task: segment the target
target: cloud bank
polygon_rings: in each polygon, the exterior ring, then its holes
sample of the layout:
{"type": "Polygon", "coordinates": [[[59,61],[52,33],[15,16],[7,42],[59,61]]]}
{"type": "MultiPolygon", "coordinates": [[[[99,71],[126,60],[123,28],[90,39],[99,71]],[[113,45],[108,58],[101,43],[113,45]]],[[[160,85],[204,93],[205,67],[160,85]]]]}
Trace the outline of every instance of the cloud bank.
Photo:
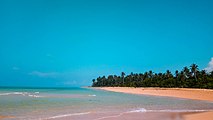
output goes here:
{"type": "Polygon", "coordinates": [[[213,57],[212,57],[210,62],[209,62],[207,67],[204,69],[208,72],[209,72],[213,71],[213,57]]]}

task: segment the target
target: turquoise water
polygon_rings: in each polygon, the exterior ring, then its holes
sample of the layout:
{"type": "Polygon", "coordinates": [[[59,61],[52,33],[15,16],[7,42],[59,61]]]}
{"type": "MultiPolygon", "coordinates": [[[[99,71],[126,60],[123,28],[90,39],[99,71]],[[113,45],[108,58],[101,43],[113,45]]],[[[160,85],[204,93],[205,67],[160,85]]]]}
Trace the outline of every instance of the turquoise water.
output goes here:
{"type": "MultiPolygon", "coordinates": [[[[24,120],[55,119],[65,119],[69,117],[76,116],[85,116],[83,119],[88,120],[98,120],[102,118],[107,115],[114,115],[124,113],[147,113],[154,112],[152,113],[161,112],[172,112],[176,113],[187,112],[199,112],[213,110],[213,102],[202,101],[183,99],[164,97],[137,95],[118,93],[111,92],[99,90],[95,90],[90,88],[0,88],[0,115],[7,116],[14,116],[14,118],[7,118],[10,119],[24,120]],[[92,117],[88,117],[88,115],[93,115],[92,117]]],[[[76,120],[82,120],[82,118],[76,118],[76,120]]]]}

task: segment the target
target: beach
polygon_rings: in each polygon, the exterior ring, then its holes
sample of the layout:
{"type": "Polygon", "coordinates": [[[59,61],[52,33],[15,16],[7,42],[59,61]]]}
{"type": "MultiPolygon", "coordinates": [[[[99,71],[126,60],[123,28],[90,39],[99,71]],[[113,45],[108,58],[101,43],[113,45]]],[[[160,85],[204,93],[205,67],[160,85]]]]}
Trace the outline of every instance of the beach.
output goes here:
{"type": "Polygon", "coordinates": [[[120,92],[134,94],[152,95],[159,96],[175,97],[182,98],[190,99],[199,100],[213,101],[213,90],[203,89],[198,89],[180,88],[140,88],[122,87],[101,87],[97,89],[100,89],[110,91],[116,92],[120,92]]]}
{"type": "MultiPolygon", "coordinates": [[[[96,89],[99,89],[109,91],[126,93],[131,94],[135,94],[150,95],[157,96],[174,97],[188,99],[198,100],[207,101],[213,102],[213,90],[207,89],[199,89],[181,88],[140,88],[122,87],[101,87],[96,89]]],[[[212,120],[213,116],[213,112],[211,111],[212,112],[207,112],[195,113],[183,115],[183,118],[186,120],[198,120],[203,119],[208,120],[212,120]]]]}
{"type": "MultiPolygon", "coordinates": [[[[116,88],[116,90],[123,89],[127,91],[132,91],[132,94],[126,94],[119,92],[110,92],[101,88],[14,88],[0,88],[0,119],[17,120],[29,119],[38,120],[36,119],[45,120],[53,119],[56,120],[70,120],[68,119],[77,120],[143,120],[184,120],[184,118],[187,120],[193,120],[189,118],[200,118],[197,116],[208,116],[204,120],[208,120],[209,117],[213,108],[213,102],[210,101],[186,99],[170,97],[160,97],[156,95],[136,95],[140,93],[142,88],[116,88]],[[134,91],[138,91],[139,93],[133,94],[134,91]]],[[[110,89],[113,91],[114,87],[110,89]]]]}

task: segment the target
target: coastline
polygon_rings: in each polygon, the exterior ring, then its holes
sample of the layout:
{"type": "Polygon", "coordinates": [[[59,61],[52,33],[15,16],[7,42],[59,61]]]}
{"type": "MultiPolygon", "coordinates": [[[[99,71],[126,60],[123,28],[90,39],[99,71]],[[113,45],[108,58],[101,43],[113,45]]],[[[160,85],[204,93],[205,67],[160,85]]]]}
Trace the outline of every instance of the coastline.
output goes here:
{"type": "Polygon", "coordinates": [[[131,94],[135,94],[150,95],[158,96],[173,97],[189,99],[199,100],[203,100],[213,102],[213,90],[209,89],[201,89],[183,88],[141,88],[123,87],[93,87],[96,89],[110,91],[115,92],[119,92],[131,94]]]}
{"type": "MultiPolygon", "coordinates": [[[[114,92],[118,92],[132,94],[150,95],[157,96],[172,97],[188,99],[198,100],[202,100],[206,101],[213,102],[213,90],[207,89],[201,89],[183,88],[140,88],[122,87],[95,87],[94,89],[110,91],[114,92]]],[[[213,117],[213,111],[208,111],[210,112],[204,112],[194,113],[183,115],[184,120],[201,120],[199,119],[211,120],[213,117]]]]}

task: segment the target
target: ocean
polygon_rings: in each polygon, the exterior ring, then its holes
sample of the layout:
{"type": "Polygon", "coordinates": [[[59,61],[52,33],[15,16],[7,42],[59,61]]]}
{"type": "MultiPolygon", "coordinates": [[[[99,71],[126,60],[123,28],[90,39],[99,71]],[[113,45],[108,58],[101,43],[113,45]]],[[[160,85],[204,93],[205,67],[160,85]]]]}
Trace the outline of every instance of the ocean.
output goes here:
{"type": "Polygon", "coordinates": [[[58,120],[118,120],[120,119],[131,120],[135,119],[140,120],[180,120],[182,119],[181,115],[187,113],[200,112],[209,111],[213,110],[213,102],[193,100],[177,98],[167,97],[163,97],[143,95],[138,95],[119,93],[93,89],[91,88],[0,88],[0,116],[11,116],[4,120],[51,120],[49,119],[58,120]]]}

